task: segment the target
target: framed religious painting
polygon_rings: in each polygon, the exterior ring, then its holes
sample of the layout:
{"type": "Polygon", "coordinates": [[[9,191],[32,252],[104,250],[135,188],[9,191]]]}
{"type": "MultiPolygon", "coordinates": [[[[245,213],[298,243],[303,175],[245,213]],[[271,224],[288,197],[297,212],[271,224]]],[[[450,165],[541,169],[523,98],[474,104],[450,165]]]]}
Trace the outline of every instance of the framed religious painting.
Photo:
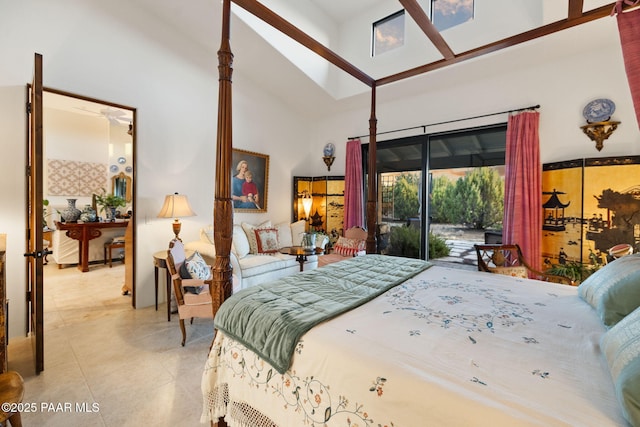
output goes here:
{"type": "Polygon", "coordinates": [[[232,198],[234,211],[239,212],[266,212],[267,208],[269,156],[255,152],[233,149],[232,154],[232,198]]]}

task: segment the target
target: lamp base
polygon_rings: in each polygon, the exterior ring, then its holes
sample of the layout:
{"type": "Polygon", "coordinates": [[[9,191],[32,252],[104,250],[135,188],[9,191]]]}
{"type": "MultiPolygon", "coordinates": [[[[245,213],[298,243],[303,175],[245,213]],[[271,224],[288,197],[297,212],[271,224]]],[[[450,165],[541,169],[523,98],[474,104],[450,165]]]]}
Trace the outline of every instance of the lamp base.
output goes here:
{"type": "Polygon", "coordinates": [[[178,219],[175,219],[173,223],[172,224],[173,233],[175,234],[175,240],[181,241],[180,237],[179,239],[179,234],[181,230],[181,224],[178,219]]]}

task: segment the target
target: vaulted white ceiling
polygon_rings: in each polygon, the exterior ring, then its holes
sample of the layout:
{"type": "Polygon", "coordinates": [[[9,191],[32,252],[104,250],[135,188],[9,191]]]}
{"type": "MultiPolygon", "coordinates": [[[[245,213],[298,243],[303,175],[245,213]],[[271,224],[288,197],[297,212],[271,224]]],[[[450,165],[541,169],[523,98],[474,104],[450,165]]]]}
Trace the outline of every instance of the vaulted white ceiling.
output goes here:
{"type": "MultiPolygon", "coordinates": [[[[234,68],[292,105],[314,105],[321,111],[330,105],[335,106],[337,101],[348,106],[353,98],[361,105],[363,96],[369,96],[370,90],[367,86],[232,3],[231,46],[234,53],[234,68]]],[[[398,0],[263,0],[259,1],[375,80],[441,60],[443,56],[413,20],[406,19],[405,47],[371,58],[370,51],[372,23],[403,8],[398,0]]],[[[454,53],[458,54],[566,18],[570,0],[475,0],[475,18],[471,21],[440,33],[454,53]]],[[[394,88],[388,96],[402,96],[415,90],[411,86],[436,87],[454,83],[449,79],[461,74],[489,73],[506,68],[517,69],[541,58],[551,58],[574,53],[581,49],[590,49],[600,43],[605,44],[618,34],[599,34],[601,25],[590,23],[589,40],[578,40],[584,32],[572,28],[501,51],[463,62],[389,85],[394,88]]],[[[136,5],[154,15],[193,42],[203,47],[217,64],[216,53],[220,45],[221,5],[219,0],[191,0],[187,3],[170,0],[132,0],[136,5]]],[[[583,0],[583,13],[610,4],[613,0],[583,0]]],[[[429,14],[430,0],[417,0],[425,13],[429,14]]]]}

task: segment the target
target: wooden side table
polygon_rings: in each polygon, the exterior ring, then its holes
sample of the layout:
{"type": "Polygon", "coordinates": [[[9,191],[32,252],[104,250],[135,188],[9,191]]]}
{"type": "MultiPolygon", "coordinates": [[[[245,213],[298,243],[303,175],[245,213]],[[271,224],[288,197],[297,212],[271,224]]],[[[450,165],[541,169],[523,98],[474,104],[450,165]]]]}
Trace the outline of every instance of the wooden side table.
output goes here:
{"type": "Polygon", "coordinates": [[[159,269],[161,268],[165,269],[166,273],[166,286],[167,308],[167,320],[170,321],[171,319],[171,276],[167,267],[167,258],[168,254],[166,250],[156,252],[153,256],[154,260],[155,300],[155,306],[156,312],[158,309],[158,279],[159,269]]]}
{"type": "Polygon", "coordinates": [[[325,252],[320,248],[306,249],[300,246],[292,246],[290,247],[284,247],[280,249],[280,253],[296,256],[296,260],[300,265],[300,271],[302,272],[304,269],[304,263],[308,260],[306,256],[313,255],[320,255],[325,252]]]}

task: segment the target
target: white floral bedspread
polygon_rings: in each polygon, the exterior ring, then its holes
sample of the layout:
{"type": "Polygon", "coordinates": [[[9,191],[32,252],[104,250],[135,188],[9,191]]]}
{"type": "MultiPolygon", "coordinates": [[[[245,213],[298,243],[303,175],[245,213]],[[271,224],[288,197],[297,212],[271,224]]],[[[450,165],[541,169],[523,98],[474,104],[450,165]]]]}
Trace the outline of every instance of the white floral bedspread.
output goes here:
{"type": "Polygon", "coordinates": [[[224,416],[229,426],[268,426],[270,420],[278,426],[374,426],[403,427],[426,426],[626,426],[614,396],[613,385],[599,347],[599,340],[605,330],[592,308],[577,297],[577,288],[492,274],[433,267],[367,304],[315,327],[299,341],[290,371],[282,375],[241,345],[218,333],[204,369],[202,387],[204,402],[202,422],[224,416]]]}

